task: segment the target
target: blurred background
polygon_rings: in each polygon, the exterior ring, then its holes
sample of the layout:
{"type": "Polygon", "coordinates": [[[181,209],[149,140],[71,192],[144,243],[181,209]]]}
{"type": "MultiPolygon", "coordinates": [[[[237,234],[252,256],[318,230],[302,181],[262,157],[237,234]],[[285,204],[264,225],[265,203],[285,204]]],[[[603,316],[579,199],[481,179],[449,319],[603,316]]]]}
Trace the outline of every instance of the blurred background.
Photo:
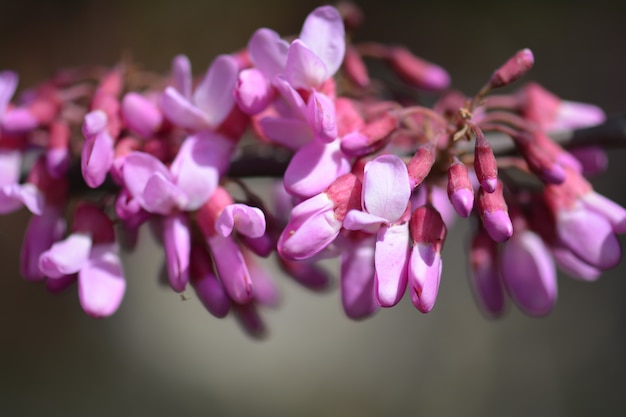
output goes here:
{"type": "MultiPolygon", "coordinates": [[[[421,315],[406,298],[400,305],[362,322],[352,322],[342,314],[337,290],[315,295],[282,276],[276,277],[284,297],[279,310],[262,312],[271,331],[267,340],[255,341],[246,336],[231,317],[220,321],[207,314],[192,293],[189,301],[156,283],[163,256],[145,234],[138,250],[125,256],[128,292],[118,313],[106,320],[92,320],[81,311],[75,288],[54,297],[43,286],[23,281],[18,274],[19,250],[28,215],[23,211],[0,217],[0,253],[3,271],[0,280],[0,415],[7,416],[388,416],[590,416],[626,416],[626,276],[626,261],[591,285],[560,276],[558,303],[552,315],[538,320],[523,316],[512,306],[498,322],[485,319],[474,305],[465,276],[466,223],[459,222],[448,238],[444,254],[444,274],[436,307],[429,315],[421,315]]],[[[449,70],[455,86],[469,94],[477,90],[497,66],[520,48],[533,49],[537,63],[525,80],[535,80],[564,98],[596,103],[613,116],[626,112],[626,8],[614,2],[552,1],[453,1],[421,2],[358,0],[367,18],[356,39],[402,44],[449,70]]],[[[172,57],[183,52],[190,57],[196,73],[202,73],[215,55],[242,48],[254,30],[265,25],[284,35],[298,33],[306,15],[322,2],[311,1],[265,0],[194,1],[126,0],[92,1],[70,0],[48,1],[0,1],[0,68],[18,71],[21,87],[33,85],[61,68],[84,64],[112,65],[128,54],[145,69],[167,73],[172,57]]],[[[608,172],[593,184],[597,190],[626,206],[624,150],[613,150],[608,172]]]]}

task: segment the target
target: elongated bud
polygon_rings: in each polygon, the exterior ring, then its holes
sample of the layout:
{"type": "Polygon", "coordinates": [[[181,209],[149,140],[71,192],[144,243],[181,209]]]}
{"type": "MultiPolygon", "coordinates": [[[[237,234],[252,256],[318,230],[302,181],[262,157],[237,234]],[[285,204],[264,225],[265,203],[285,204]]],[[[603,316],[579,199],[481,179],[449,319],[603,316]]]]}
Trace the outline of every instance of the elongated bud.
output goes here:
{"type": "Polygon", "coordinates": [[[350,156],[363,156],[374,152],[386,145],[391,134],[397,129],[398,121],[395,116],[385,113],[383,116],[369,123],[362,129],[356,132],[350,133],[344,136],[341,141],[341,150],[346,154],[350,156]]]}
{"type": "Polygon", "coordinates": [[[491,77],[488,84],[492,88],[496,88],[508,85],[519,79],[528,72],[534,63],[534,57],[532,51],[527,48],[519,51],[503,65],[494,72],[491,77]]]}
{"type": "Polygon", "coordinates": [[[489,193],[481,187],[478,194],[478,209],[484,226],[490,237],[497,242],[503,242],[509,239],[513,233],[513,226],[508,213],[507,205],[504,199],[502,182],[498,182],[496,188],[493,193],[489,193]]]}
{"type": "Polygon", "coordinates": [[[481,227],[474,236],[471,245],[469,260],[470,260],[470,271],[469,278],[477,304],[479,305],[484,313],[491,317],[498,317],[504,312],[505,304],[505,300],[503,288],[500,280],[497,262],[497,244],[487,233],[484,228],[481,227]]]}
{"type": "Polygon", "coordinates": [[[498,181],[498,177],[497,162],[490,143],[486,139],[480,130],[476,130],[476,136],[474,169],[478,180],[481,186],[486,192],[491,193],[495,191],[498,181]]]}
{"type": "Polygon", "coordinates": [[[420,312],[427,313],[432,309],[436,300],[441,275],[442,265],[440,253],[446,236],[446,227],[438,211],[429,204],[418,208],[412,214],[409,224],[410,233],[413,243],[408,269],[409,282],[411,290],[411,298],[413,303],[420,312]]]}
{"type": "Polygon", "coordinates": [[[191,283],[198,297],[209,312],[216,317],[221,318],[226,316],[231,306],[231,302],[226,293],[222,285],[214,274],[213,264],[207,251],[200,245],[194,244],[191,249],[190,264],[191,283]]]}
{"type": "Polygon", "coordinates": [[[344,70],[347,77],[355,84],[359,87],[363,88],[368,86],[370,82],[368,71],[362,58],[353,46],[349,45],[346,50],[346,55],[344,59],[344,70]]]}
{"type": "MultiPolygon", "coordinates": [[[[527,135],[520,135],[514,138],[517,149],[523,156],[531,171],[537,175],[544,183],[560,184],[565,180],[566,174],[562,165],[558,163],[556,154],[557,146],[552,147],[549,139],[541,132],[536,132],[531,138],[527,135]]],[[[575,160],[572,161],[575,165],[575,160]]]]}
{"type": "Polygon", "coordinates": [[[389,50],[387,59],[398,76],[411,86],[425,90],[436,91],[446,89],[450,84],[450,78],[447,72],[442,68],[416,56],[407,49],[403,47],[394,47],[389,50]]]}
{"type": "Polygon", "coordinates": [[[436,156],[435,141],[424,144],[420,147],[409,162],[407,166],[411,188],[412,189],[420,185],[430,172],[435,162],[436,156]]]}
{"type": "Polygon", "coordinates": [[[449,199],[455,210],[460,216],[465,218],[469,216],[473,208],[474,200],[474,193],[469,176],[467,167],[457,159],[448,169],[448,178],[447,191],[449,199]]]}

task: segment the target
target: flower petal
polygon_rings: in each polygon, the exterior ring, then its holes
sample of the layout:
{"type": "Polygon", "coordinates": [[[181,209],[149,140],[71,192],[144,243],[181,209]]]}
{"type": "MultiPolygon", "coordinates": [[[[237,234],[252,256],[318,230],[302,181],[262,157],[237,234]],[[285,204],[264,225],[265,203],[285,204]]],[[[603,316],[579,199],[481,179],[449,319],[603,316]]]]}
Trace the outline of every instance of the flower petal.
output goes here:
{"type": "Polygon", "coordinates": [[[248,206],[244,204],[230,204],[224,208],[222,212],[218,217],[215,224],[216,230],[219,234],[225,237],[230,235],[233,229],[246,236],[253,238],[261,237],[265,232],[266,224],[264,212],[256,207],[248,206]]]}
{"type": "Polygon", "coordinates": [[[349,246],[342,251],[341,260],[341,298],[343,308],[347,316],[353,319],[361,319],[371,315],[380,308],[375,295],[375,280],[374,255],[375,241],[373,236],[357,240],[351,241],[349,246]]]}
{"type": "Polygon", "coordinates": [[[39,267],[43,274],[51,278],[57,278],[78,272],[87,263],[92,245],[92,240],[90,236],[78,233],[73,233],[65,239],[54,244],[39,257],[39,267]]]}
{"type": "Polygon", "coordinates": [[[236,61],[231,57],[227,55],[220,55],[213,61],[201,83],[197,86],[193,96],[193,101],[198,108],[203,112],[209,124],[213,127],[219,126],[229,114],[234,104],[234,93],[237,82],[238,68],[236,61]]]}
{"type": "Polygon", "coordinates": [[[251,38],[248,44],[248,52],[251,60],[255,67],[259,69],[269,81],[284,70],[287,57],[287,53],[289,45],[286,41],[282,40],[278,34],[274,31],[266,28],[261,28],[256,31],[251,38]]]}
{"type": "Polygon", "coordinates": [[[184,291],[189,280],[189,268],[191,245],[191,234],[188,221],[186,215],[180,214],[165,217],[163,221],[163,244],[170,285],[174,291],[179,292],[184,291]]]}
{"type": "Polygon", "coordinates": [[[386,218],[389,222],[394,222],[400,219],[407,207],[411,192],[407,168],[404,162],[398,157],[391,154],[379,156],[365,165],[363,184],[363,209],[368,212],[375,215],[386,218]]]}
{"type": "Polygon", "coordinates": [[[181,95],[189,100],[191,99],[192,89],[192,75],[191,64],[187,56],[183,55],[178,55],[173,59],[172,66],[173,86],[181,95]]]}
{"type": "Polygon", "coordinates": [[[78,280],[78,289],[80,302],[83,309],[88,315],[95,318],[108,317],[117,311],[125,294],[126,282],[124,278],[120,260],[115,252],[114,245],[98,245],[94,248],[94,252],[84,267],[80,269],[78,280]]]}
{"type": "Polygon", "coordinates": [[[423,313],[427,313],[431,311],[435,304],[438,292],[442,268],[442,263],[440,253],[436,251],[432,244],[422,243],[416,243],[412,249],[408,269],[408,273],[411,292],[411,299],[416,308],[423,313]]]}
{"type": "Polygon", "coordinates": [[[287,57],[287,61],[285,67],[285,77],[294,88],[319,88],[322,84],[330,75],[324,62],[301,41],[296,40],[290,45],[287,57]]]}
{"type": "Polygon", "coordinates": [[[398,303],[404,294],[407,283],[407,267],[409,248],[409,233],[408,222],[401,225],[383,226],[377,234],[376,249],[375,248],[376,289],[377,299],[380,305],[384,307],[391,307],[398,303]]]}
{"type": "Polygon", "coordinates": [[[217,234],[207,239],[207,241],[213,257],[218,275],[226,291],[233,300],[239,304],[245,304],[250,302],[253,298],[253,290],[252,283],[248,269],[240,249],[231,237],[223,237],[217,234]]]}
{"type": "Polygon", "coordinates": [[[124,159],[123,168],[123,177],[126,188],[131,196],[138,201],[141,206],[145,208],[145,204],[143,196],[144,191],[148,182],[153,175],[159,174],[170,181],[174,181],[169,171],[161,161],[149,154],[141,152],[132,152],[124,159]]]}
{"type": "Polygon", "coordinates": [[[173,87],[167,87],[161,97],[161,108],[164,114],[171,122],[180,127],[196,131],[211,128],[212,126],[209,119],[206,114],[192,103],[173,87]]]}
{"type": "Polygon", "coordinates": [[[334,75],[340,67],[343,61],[345,53],[345,31],[342,17],[335,7],[329,6],[323,6],[316,9],[308,15],[304,23],[300,34],[300,38],[324,63],[328,72],[328,76],[334,75]]]}
{"type": "Polygon", "coordinates": [[[0,120],[2,120],[4,114],[7,107],[17,88],[19,78],[16,72],[10,71],[2,71],[0,74],[0,120]]]}

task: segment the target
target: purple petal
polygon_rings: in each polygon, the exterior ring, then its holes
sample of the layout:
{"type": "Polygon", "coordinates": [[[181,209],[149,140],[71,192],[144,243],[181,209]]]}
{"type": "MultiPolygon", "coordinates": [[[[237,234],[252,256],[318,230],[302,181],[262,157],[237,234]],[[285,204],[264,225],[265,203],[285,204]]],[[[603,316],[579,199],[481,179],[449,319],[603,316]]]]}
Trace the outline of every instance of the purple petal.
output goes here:
{"type": "Polygon", "coordinates": [[[391,154],[379,156],[365,165],[363,183],[363,209],[370,213],[388,219],[390,223],[399,220],[406,210],[411,192],[407,168],[404,162],[398,157],[391,154]]]}
{"type": "Polygon", "coordinates": [[[409,283],[411,290],[411,299],[416,308],[423,313],[427,313],[431,311],[435,304],[438,292],[441,275],[442,264],[440,255],[431,244],[417,243],[412,249],[408,269],[409,283]]]}
{"type": "Polygon", "coordinates": [[[540,316],[549,313],[552,309],[555,303],[557,295],[557,284],[555,267],[549,250],[538,235],[528,230],[519,231],[503,246],[500,261],[502,278],[508,291],[513,299],[524,312],[531,315],[540,316]]]}
{"type": "Polygon", "coordinates": [[[626,211],[623,207],[602,195],[592,191],[582,197],[581,201],[586,208],[606,218],[613,228],[614,233],[626,233],[626,211]]]}
{"type": "Polygon", "coordinates": [[[84,311],[90,316],[96,318],[107,317],[116,312],[120,305],[125,293],[126,283],[124,278],[120,260],[115,252],[114,245],[99,245],[94,247],[94,252],[84,267],[80,269],[78,280],[78,287],[80,303],[84,311]]]}
{"type": "Polygon", "coordinates": [[[39,268],[43,274],[51,278],[59,278],[65,275],[69,275],[77,272],[84,267],[88,260],[92,245],[92,239],[89,235],[75,233],[69,236],[64,240],[53,244],[50,249],[41,254],[39,261],[39,268]]]}
{"type": "Polygon", "coordinates": [[[484,313],[491,317],[498,317],[504,312],[505,304],[504,293],[499,274],[499,268],[496,261],[497,255],[497,243],[490,238],[483,229],[474,237],[470,254],[471,267],[469,277],[470,282],[476,301],[484,313]]]}
{"type": "Polygon", "coordinates": [[[39,267],[39,259],[42,253],[46,251],[56,242],[61,239],[65,230],[65,222],[60,208],[51,206],[47,206],[40,216],[32,216],[26,230],[22,246],[20,268],[22,276],[28,280],[36,280],[43,279],[44,275],[39,267]]]}
{"type": "Polygon", "coordinates": [[[280,301],[280,294],[277,287],[272,278],[270,272],[250,256],[246,256],[247,266],[248,264],[248,270],[251,276],[254,287],[254,297],[255,301],[262,305],[274,307],[278,305],[280,301]]]}
{"type": "Polygon", "coordinates": [[[294,88],[319,88],[324,81],[331,75],[323,61],[301,41],[295,39],[289,47],[285,69],[285,77],[294,88]]]}
{"type": "Polygon", "coordinates": [[[551,249],[552,254],[559,268],[560,268],[569,275],[575,278],[587,281],[596,281],[601,275],[602,271],[584,262],[570,250],[564,247],[558,246],[551,249]]]}
{"type": "Polygon", "coordinates": [[[106,178],[107,174],[113,163],[114,155],[114,143],[113,139],[107,131],[102,131],[94,137],[88,137],[83,146],[81,157],[81,168],[83,177],[88,186],[92,188],[96,188],[103,184],[106,178]]]}
{"type": "Polygon", "coordinates": [[[284,76],[277,76],[271,81],[279,93],[284,103],[280,101],[275,102],[278,112],[282,116],[286,116],[301,119],[307,121],[308,110],[307,106],[302,97],[294,87],[289,82],[284,76]]]}
{"type": "Polygon", "coordinates": [[[207,310],[214,316],[218,318],[222,318],[226,316],[230,308],[231,304],[230,299],[216,276],[210,273],[192,280],[192,285],[198,297],[207,310]]]}
{"type": "Polygon", "coordinates": [[[383,226],[380,230],[377,235],[375,254],[375,259],[376,279],[375,277],[377,299],[380,305],[384,307],[389,307],[393,306],[399,302],[405,291],[407,283],[407,268],[409,249],[409,233],[408,222],[401,225],[383,226]]]}
{"type": "Polygon", "coordinates": [[[188,221],[186,215],[179,214],[165,217],[163,221],[163,242],[170,285],[174,291],[179,292],[184,291],[189,280],[189,268],[191,245],[191,234],[188,221]]]}
{"type": "Polygon", "coordinates": [[[18,83],[19,78],[16,72],[10,71],[2,71],[0,74],[0,120],[2,120],[4,114],[7,106],[8,105],[16,90],[18,83]]]}
{"type": "Polygon", "coordinates": [[[193,104],[173,87],[167,87],[161,97],[161,108],[164,114],[171,122],[180,127],[196,131],[212,128],[210,121],[205,113],[193,104]]]}
{"type": "Polygon", "coordinates": [[[502,210],[496,210],[493,212],[489,212],[485,210],[483,214],[483,224],[490,237],[497,242],[503,242],[509,239],[513,234],[513,226],[508,213],[502,210]]]}
{"type": "Polygon", "coordinates": [[[191,99],[192,89],[192,77],[191,64],[187,56],[183,55],[178,55],[173,59],[172,66],[173,86],[181,95],[189,100],[191,99]]]}
{"type": "Polygon", "coordinates": [[[300,34],[300,39],[324,62],[328,72],[328,76],[335,74],[340,67],[343,61],[345,53],[345,31],[342,18],[337,9],[331,6],[323,6],[316,9],[307,16],[300,34]]]}
{"type": "Polygon", "coordinates": [[[361,319],[371,315],[379,309],[379,305],[376,298],[375,291],[375,280],[374,255],[375,241],[373,236],[354,241],[350,241],[350,245],[342,251],[341,260],[341,298],[343,308],[347,316],[353,319],[361,319]]]}
{"type": "Polygon", "coordinates": [[[309,122],[313,129],[318,139],[324,142],[330,142],[336,139],[338,134],[334,102],[324,94],[320,93],[314,91],[311,95],[308,102],[308,116],[309,122]]]}
{"type": "Polygon", "coordinates": [[[244,204],[231,204],[226,206],[217,219],[215,224],[216,230],[220,235],[225,237],[230,235],[233,229],[246,236],[253,238],[261,237],[265,232],[266,224],[264,212],[258,208],[248,206],[244,204]]]}
{"type": "Polygon", "coordinates": [[[323,143],[315,140],[300,148],[293,156],[288,166],[284,176],[284,185],[286,190],[291,194],[298,197],[305,198],[318,194],[327,188],[335,179],[344,174],[350,172],[351,166],[350,162],[343,154],[340,147],[340,141],[336,140],[330,143],[323,143]]]}
{"type": "Polygon", "coordinates": [[[612,227],[605,217],[579,206],[569,210],[562,210],[557,213],[557,233],[562,244],[569,249],[584,262],[601,270],[609,269],[617,265],[621,259],[621,247],[619,241],[615,235],[612,227]]]}
{"type": "Polygon", "coordinates": [[[455,209],[456,213],[465,218],[469,216],[473,208],[474,202],[474,194],[472,190],[462,188],[455,191],[450,197],[450,201],[455,209]]]}
{"type": "Polygon", "coordinates": [[[209,124],[213,127],[219,126],[229,114],[234,104],[234,93],[237,82],[238,68],[236,61],[231,56],[225,55],[219,55],[213,62],[209,68],[204,78],[197,87],[193,95],[193,101],[198,108],[203,112],[209,124]]]}
{"type": "Polygon", "coordinates": [[[240,249],[231,237],[224,237],[215,235],[207,240],[209,246],[213,257],[218,275],[225,289],[231,298],[238,304],[245,304],[249,302],[253,299],[253,290],[252,283],[248,269],[240,249]]]}
{"type": "Polygon", "coordinates": [[[108,118],[105,112],[101,110],[94,110],[85,115],[83,124],[82,128],[82,132],[85,137],[89,139],[95,137],[106,129],[108,122],[108,118]]]}
{"type": "Polygon", "coordinates": [[[226,170],[229,165],[235,144],[232,140],[215,133],[205,131],[189,137],[184,142],[170,168],[176,184],[186,194],[188,201],[182,209],[189,211],[197,210],[201,206],[210,198],[219,183],[220,177],[226,170]]]}
{"type": "Polygon", "coordinates": [[[266,78],[270,80],[284,70],[287,58],[287,52],[289,48],[289,44],[280,38],[278,34],[271,29],[261,28],[256,31],[251,38],[248,44],[248,51],[252,62],[263,74],[266,78]]]}

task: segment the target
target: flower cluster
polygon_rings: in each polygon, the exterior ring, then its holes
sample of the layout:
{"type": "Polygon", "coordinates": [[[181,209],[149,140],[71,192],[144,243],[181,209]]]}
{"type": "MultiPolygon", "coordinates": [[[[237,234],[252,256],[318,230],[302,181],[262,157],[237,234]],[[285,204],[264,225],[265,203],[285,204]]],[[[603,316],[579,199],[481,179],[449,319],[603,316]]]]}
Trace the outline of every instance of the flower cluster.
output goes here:
{"type": "Polygon", "coordinates": [[[33,213],[23,244],[21,265],[24,278],[43,281],[51,291],[63,290],[77,280],[81,307],[92,317],[111,316],[121,303],[126,289],[118,242],[133,248],[139,227],[148,222],[162,244],[170,289],[181,294],[191,286],[208,311],[219,318],[232,312],[252,335],[264,334],[257,306],[277,304],[279,296],[273,279],[258,260],[276,251],[281,268],[302,284],[318,290],[330,281],[315,261],[330,257],[340,257],[341,300],[347,316],[358,320],[399,302],[407,291],[417,310],[429,313],[436,301],[443,265],[441,254],[447,232],[457,217],[475,219],[470,253],[471,281],[479,305],[489,316],[503,313],[507,294],[528,315],[544,315],[553,308],[557,295],[556,266],[578,279],[593,280],[620,262],[621,250],[616,234],[626,232],[626,210],[593,190],[586,177],[602,171],[607,163],[603,150],[594,145],[566,149],[550,137],[552,133],[604,123],[605,114],[596,106],[562,100],[533,82],[506,96],[493,94],[494,89],[512,84],[533,67],[533,52],[522,49],[495,71],[478,93],[470,97],[450,88],[450,77],[443,68],[416,56],[405,48],[377,43],[353,43],[346,33],[357,29],[363,17],[352,3],[319,7],[306,17],[299,35],[288,39],[265,27],[252,34],[245,50],[216,57],[202,78],[194,81],[188,57],[174,57],[170,74],[162,78],[129,76],[134,70],[123,63],[111,69],[93,67],[65,70],[14,99],[19,77],[11,71],[0,72],[0,213],[7,213],[25,207],[33,213]],[[272,210],[237,176],[273,175],[277,168],[282,173],[272,210]],[[382,60],[407,88],[399,99],[393,88],[370,78],[365,60],[382,60]],[[262,150],[291,155],[285,167],[277,160],[266,173],[254,155],[262,150]],[[439,96],[432,108],[421,105],[418,92],[439,96]],[[245,169],[234,173],[235,162],[245,169]]]}

